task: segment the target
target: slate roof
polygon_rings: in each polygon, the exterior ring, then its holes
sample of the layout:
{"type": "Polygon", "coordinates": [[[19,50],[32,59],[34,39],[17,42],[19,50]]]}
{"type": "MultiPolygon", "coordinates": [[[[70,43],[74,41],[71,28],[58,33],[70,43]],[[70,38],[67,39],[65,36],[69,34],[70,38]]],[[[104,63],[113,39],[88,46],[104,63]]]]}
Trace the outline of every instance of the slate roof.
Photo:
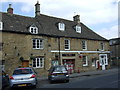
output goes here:
{"type": "Polygon", "coordinates": [[[66,37],[75,38],[86,39],[99,40],[106,41],[108,40],[104,38],[93,31],[86,26],[82,23],[80,23],[82,28],[82,32],[81,33],[77,33],[74,28],[75,24],[76,25],[78,24],[74,21],[67,20],[59,18],[49,16],[41,14],[40,16],[34,17],[30,17],[22,16],[13,14],[3,13],[5,12],[0,12],[1,13],[2,13],[3,30],[1,31],[20,33],[31,34],[28,29],[32,24],[33,26],[33,24],[37,26],[39,30],[37,35],[44,35],[58,37],[66,37]],[[58,30],[58,24],[59,22],[63,22],[65,25],[65,31],[62,31],[58,30]]]}

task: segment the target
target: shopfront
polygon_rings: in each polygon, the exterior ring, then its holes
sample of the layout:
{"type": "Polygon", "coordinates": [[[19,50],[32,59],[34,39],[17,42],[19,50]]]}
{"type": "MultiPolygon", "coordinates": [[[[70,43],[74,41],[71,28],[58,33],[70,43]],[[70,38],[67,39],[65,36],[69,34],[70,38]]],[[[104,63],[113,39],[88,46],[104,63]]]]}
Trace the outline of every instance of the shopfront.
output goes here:
{"type": "Polygon", "coordinates": [[[62,54],[62,64],[65,65],[68,71],[68,73],[73,73],[75,68],[75,54],[62,54]]]}

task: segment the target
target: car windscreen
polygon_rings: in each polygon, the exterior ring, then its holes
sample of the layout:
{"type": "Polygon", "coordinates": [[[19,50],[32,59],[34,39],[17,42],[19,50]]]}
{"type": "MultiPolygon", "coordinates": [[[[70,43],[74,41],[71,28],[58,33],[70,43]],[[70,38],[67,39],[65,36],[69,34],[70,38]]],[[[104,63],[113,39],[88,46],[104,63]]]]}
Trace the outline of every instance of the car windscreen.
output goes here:
{"type": "Polygon", "coordinates": [[[67,71],[65,67],[55,67],[54,70],[54,72],[58,72],[67,71]]]}
{"type": "Polygon", "coordinates": [[[14,71],[13,75],[26,74],[32,74],[34,72],[30,69],[18,69],[14,71]]]}

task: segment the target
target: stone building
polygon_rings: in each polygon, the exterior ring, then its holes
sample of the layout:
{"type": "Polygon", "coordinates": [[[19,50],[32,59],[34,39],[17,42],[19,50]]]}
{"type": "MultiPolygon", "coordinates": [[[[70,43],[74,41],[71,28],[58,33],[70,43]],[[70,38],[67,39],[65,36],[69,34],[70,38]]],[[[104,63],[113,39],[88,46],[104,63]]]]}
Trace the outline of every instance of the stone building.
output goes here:
{"type": "Polygon", "coordinates": [[[110,54],[111,58],[110,56],[111,60],[111,65],[114,66],[120,66],[120,38],[112,38],[114,39],[110,39],[110,48],[111,54],[110,52],[111,56],[110,54]]]}
{"type": "Polygon", "coordinates": [[[2,14],[2,18],[0,21],[0,33],[2,37],[2,39],[0,43],[0,52],[2,52],[2,58],[1,60],[5,70],[10,74],[11,74],[14,69],[18,67],[33,67],[38,73],[38,75],[45,75],[47,74],[47,70],[49,69],[51,65],[55,65],[59,64],[62,65],[66,65],[67,68],[70,73],[86,71],[99,69],[104,70],[109,68],[109,41],[101,36],[97,34],[85,25],[80,21],[80,15],[77,15],[73,17],[73,21],[55,17],[48,16],[40,13],[40,5],[38,1],[35,5],[35,17],[29,17],[25,16],[17,15],[13,13],[13,9],[10,4],[9,7],[7,11],[7,13],[3,12],[0,12],[1,16],[2,14]]]}

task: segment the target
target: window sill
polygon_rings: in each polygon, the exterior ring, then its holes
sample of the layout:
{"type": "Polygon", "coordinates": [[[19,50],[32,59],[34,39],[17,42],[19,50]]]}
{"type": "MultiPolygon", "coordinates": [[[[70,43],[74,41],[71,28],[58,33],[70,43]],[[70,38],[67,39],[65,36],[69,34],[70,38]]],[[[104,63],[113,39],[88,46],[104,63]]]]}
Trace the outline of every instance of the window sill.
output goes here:
{"type": "Polygon", "coordinates": [[[87,67],[89,65],[83,65],[83,67],[87,67]]]}
{"type": "Polygon", "coordinates": [[[35,69],[43,69],[45,67],[32,67],[35,69]]]}
{"type": "Polygon", "coordinates": [[[45,48],[32,48],[35,50],[43,50],[45,48]]]}
{"type": "Polygon", "coordinates": [[[64,49],[67,50],[71,50],[69,49],[64,49]]]}

